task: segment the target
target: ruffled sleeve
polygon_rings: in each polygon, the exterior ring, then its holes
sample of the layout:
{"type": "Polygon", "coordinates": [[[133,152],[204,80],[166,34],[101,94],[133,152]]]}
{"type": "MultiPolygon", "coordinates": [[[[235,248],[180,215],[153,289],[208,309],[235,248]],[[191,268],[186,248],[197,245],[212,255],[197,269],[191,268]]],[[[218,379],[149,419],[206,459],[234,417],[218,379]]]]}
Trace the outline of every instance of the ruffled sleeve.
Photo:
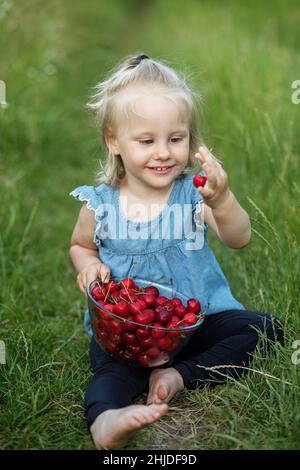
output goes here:
{"type": "Polygon", "coordinates": [[[99,205],[99,198],[97,194],[94,186],[90,186],[84,185],[76,188],[71,192],[70,191],[69,195],[72,196],[78,200],[83,202],[87,202],[87,208],[94,211],[96,213],[97,209],[99,205]]]}
{"type": "Polygon", "coordinates": [[[71,196],[82,202],[87,202],[87,208],[94,211],[95,215],[95,221],[93,237],[93,241],[97,246],[101,245],[101,240],[97,235],[101,230],[101,223],[103,218],[102,209],[102,204],[103,202],[101,196],[101,191],[98,190],[102,187],[97,188],[93,186],[84,185],[76,188],[68,194],[71,196]]]}

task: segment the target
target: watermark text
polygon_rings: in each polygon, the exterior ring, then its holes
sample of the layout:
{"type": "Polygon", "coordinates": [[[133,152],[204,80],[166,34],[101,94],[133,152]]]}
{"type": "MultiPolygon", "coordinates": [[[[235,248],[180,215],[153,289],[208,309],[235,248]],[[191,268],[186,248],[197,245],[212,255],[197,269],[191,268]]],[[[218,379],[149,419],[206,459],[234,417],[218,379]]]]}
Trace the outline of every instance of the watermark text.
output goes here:
{"type": "Polygon", "coordinates": [[[291,100],[293,104],[299,104],[300,102],[300,80],[296,80],[292,82],[291,87],[291,88],[296,90],[291,94],[291,100]]]}
{"type": "Polygon", "coordinates": [[[300,340],[295,340],[294,342],[293,340],[292,347],[294,349],[296,349],[293,353],[291,357],[291,360],[294,365],[299,365],[300,363],[300,340]]]}
{"type": "Polygon", "coordinates": [[[2,80],[0,80],[0,107],[5,107],[7,106],[6,97],[6,85],[4,81],[2,80]]]}
{"type": "Polygon", "coordinates": [[[0,364],[6,364],[6,350],[5,343],[4,341],[0,340],[0,364]]]}

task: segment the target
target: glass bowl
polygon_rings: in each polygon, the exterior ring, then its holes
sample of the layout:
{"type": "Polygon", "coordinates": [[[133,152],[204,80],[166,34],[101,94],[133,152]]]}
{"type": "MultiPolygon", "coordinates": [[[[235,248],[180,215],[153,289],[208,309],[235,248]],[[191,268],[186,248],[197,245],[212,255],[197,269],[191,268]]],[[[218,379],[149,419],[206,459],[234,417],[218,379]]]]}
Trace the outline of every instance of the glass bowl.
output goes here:
{"type": "MultiPolygon", "coordinates": [[[[152,324],[142,324],[135,315],[128,313],[124,317],[117,314],[102,305],[105,299],[96,301],[91,293],[96,285],[101,286],[105,285],[98,281],[94,281],[87,286],[88,305],[89,313],[94,337],[99,346],[108,354],[118,360],[129,365],[140,367],[156,367],[163,364],[171,363],[176,355],[187,343],[193,334],[204,321],[205,313],[203,310],[197,314],[198,319],[196,323],[190,326],[174,327],[165,326],[163,327],[153,326],[153,319],[152,324]]],[[[157,288],[159,292],[159,296],[163,296],[169,299],[177,297],[185,307],[189,299],[183,294],[174,290],[170,287],[161,285],[157,283],[135,278],[134,282],[140,289],[152,286],[157,288]]],[[[126,302],[130,305],[132,300],[127,298],[126,302]]],[[[113,305],[109,308],[114,309],[113,305]]],[[[152,307],[147,306],[148,309],[152,307]]]]}

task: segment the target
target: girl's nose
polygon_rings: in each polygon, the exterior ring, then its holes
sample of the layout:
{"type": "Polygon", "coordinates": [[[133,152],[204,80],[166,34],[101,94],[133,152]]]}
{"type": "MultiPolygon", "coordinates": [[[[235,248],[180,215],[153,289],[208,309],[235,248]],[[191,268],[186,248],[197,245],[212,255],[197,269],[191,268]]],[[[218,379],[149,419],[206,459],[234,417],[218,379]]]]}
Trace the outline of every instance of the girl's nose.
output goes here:
{"type": "Polygon", "coordinates": [[[158,147],[157,152],[157,158],[164,159],[168,159],[170,155],[170,151],[169,150],[168,145],[164,144],[162,144],[158,147]]]}

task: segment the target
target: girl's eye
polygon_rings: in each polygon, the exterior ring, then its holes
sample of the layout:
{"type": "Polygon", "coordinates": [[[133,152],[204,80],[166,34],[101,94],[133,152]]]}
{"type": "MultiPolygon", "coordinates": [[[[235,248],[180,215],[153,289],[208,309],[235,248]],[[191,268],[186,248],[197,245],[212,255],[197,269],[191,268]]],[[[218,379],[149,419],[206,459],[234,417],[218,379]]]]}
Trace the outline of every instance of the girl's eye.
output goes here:
{"type": "MultiPolygon", "coordinates": [[[[139,141],[141,144],[145,144],[148,145],[153,143],[153,140],[151,139],[148,139],[139,141]]],[[[183,139],[180,137],[176,138],[172,138],[171,141],[173,143],[177,143],[181,141],[183,139]]]]}

